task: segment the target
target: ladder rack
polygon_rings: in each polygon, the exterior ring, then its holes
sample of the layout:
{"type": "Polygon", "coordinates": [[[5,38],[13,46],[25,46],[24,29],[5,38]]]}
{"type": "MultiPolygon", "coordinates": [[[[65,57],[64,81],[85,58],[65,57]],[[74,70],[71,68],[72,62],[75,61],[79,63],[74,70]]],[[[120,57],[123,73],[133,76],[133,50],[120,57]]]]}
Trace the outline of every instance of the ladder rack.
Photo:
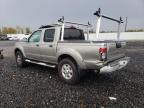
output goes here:
{"type": "Polygon", "coordinates": [[[99,7],[98,11],[97,11],[93,14],[95,15],[99,18],[97,19],[96,32],[96,37],[98,40],[99,36],[100,27],[101,19],[103,18],[114,21],[118,23],[118,29],[117,36],[117,40],[121,39],[120,38],[120,26],[122,22],[123,24],[123,21],[121,17],[120,18],[119,20],[112,18],[108,16],[104,15],[101,13],[101,9],[99,7]]]}

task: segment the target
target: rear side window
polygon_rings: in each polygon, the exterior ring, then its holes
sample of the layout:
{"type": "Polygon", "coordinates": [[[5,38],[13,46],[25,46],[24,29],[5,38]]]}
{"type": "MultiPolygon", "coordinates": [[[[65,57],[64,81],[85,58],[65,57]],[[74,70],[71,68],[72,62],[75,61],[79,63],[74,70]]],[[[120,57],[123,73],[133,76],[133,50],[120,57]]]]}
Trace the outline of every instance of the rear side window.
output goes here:
{"type": "Polygon", "coordinates": [[[55,29],[48,29],[46,30],[45,31],[44,38],[44,42],[53,42],[54,39],[55,29]]]}
{"type": "Polygon", "coordinates": [[[69,28],[65,28],[64,33],[64,40],[85,40],[83,31],[78,29],[69,28]]]}

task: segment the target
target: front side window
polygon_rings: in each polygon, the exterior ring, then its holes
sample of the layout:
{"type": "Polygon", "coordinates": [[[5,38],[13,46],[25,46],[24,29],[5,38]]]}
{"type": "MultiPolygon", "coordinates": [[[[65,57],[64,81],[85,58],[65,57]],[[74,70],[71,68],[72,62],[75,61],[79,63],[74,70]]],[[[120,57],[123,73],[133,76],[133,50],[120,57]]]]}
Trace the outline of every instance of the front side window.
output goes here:
{"type": "Polygon", "coordinates": [[[45,31],[44,38],[44,42],[53,42],[55,33],[55,29],[48,29],[46,30],[45,31]]]}
{"type": "Polygon", "coordinates": [[[43,31],[39,30],[35,32],[34,32],[29,39],[29,42],[39,42],[40,41],[41,33],[43,31]]]}

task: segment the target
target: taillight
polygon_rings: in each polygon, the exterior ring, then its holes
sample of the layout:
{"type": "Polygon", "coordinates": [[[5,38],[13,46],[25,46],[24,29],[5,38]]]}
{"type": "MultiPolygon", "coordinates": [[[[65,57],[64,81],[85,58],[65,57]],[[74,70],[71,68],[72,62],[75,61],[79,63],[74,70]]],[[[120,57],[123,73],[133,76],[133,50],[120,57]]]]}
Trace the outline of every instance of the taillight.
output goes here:
{"type": "Polygon", "coordinates": [[[99,48],[100,60],[102,61],[106,61],[107,59],[107,48],[99,48]]]}

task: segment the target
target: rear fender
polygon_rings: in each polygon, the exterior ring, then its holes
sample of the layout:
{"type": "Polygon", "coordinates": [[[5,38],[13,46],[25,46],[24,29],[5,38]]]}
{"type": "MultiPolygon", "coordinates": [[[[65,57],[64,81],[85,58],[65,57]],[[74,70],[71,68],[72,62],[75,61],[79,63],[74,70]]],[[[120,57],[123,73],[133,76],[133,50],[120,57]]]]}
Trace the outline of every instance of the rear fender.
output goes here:
{"type": "Polygon", "coordinates": [[[70,56],[76,61],[78,66],[82,69],[86,69],[86,66],[82,57],[79,52],[75,50],[70,48],[66,48],[66,49],[63,48],[61,49],[57,52],[57,60],[58,62],[58,58],[62,55],[66,55],[65,54],[70,56]]]}

